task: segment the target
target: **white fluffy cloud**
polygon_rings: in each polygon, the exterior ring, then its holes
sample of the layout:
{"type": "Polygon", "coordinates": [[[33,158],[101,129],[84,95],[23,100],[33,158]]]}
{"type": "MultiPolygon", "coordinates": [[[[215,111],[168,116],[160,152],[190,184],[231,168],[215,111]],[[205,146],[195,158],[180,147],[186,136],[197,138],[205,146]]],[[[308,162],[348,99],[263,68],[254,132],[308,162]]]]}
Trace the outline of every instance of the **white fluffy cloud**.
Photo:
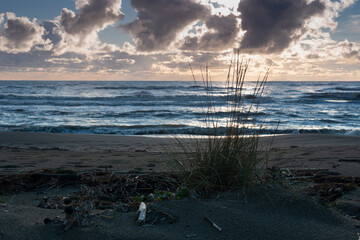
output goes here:
{"type": "Polygon", "coordinates": [[[0,13],[0,24],[2,24],[4,20],[4,16],[5,14],[4,13],[0,13]]]}
{"type": "Polygon", "coordinates": [[[81,35],[85,37],[93,32],[98,32],[122,19],[123,19],[124,15],[121,11],[121,0],[77,0],[75,4],[78,11],[77,13],[65,8],[62,10],[59,21],[61,25],[67,33],[74,35],[81,35]]]}
{"type": "Polygon", "coordinates": [[[87,52],[96,50],[100,48],[101,43],[98,37],[99,32],[109,26],[116,24],[119,20],[123,19],[124,15],[121,10],[121,6],[122,0],[77,0],[75,4],[77,11],[76,13],[66,8],[63,9],[58,19],[58,26],[62,32],[58,34],[61,35],[61,40],[57,45],[54,51],[56,55],[60,55],[66,52],[78,52],[86,54],[87,52]]]}
{"type": "Polygon", "coordinates": [[[356,0],[342,0],[338,1],[326,0],[322,0],[323,5],[324,3],[325,9],[322,15],[318,15],[314,17],[308,26],[314,29],[327,28],[331,30],[335,30],[338,24],[336,20],[337,17],[339,17],[340,13],[345,9],[354,4],[356,0]]]}

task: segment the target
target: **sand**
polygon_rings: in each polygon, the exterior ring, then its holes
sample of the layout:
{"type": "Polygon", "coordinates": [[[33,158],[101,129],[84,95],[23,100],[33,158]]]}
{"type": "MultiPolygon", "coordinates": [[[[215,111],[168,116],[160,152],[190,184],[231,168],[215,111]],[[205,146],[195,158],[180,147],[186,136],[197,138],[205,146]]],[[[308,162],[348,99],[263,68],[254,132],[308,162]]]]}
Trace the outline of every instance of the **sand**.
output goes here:
{"type": "MultiPolygon", "coordinates": [[[[105,165],[113,171],[127,171],[131,170],[154,171],[163,171],[167,169],[163,162],[172,164],[166,149],[175,145],[174,139],[156,137],[101,135],[37,133],[19,132],[0,132],[0,172],[26,171],[46,168],[83,170],[88,169],[104,169],[105,165]]],[[[302,135],[286,135],[276,136],[273,140],[270,158],[270,165],[275,165],[281,167],[328,168],[343,175],[360,176],[360,136],[350,136],[307,134],[302,135]]],[[[264,142],[270,141],[270,137],[263,137],[264,142]]]]}
{"type": "Polygon", "coordinates": [[[0,212],[0,239],[187,239],[186,235],[197,234],[193,239],[275,239],[284,239],[301,240],[305,239],[328,240],[342,239],[347,240],[357,240],[357,230],[349,220],[329,210],[310,202],[302,200],[282,201],[275,201],[273,206],[268,199],[257,196],[249,198],[249,204],[242,204],[238,199],[221,199],[208,201],[192,200],[165,201],[155,206],[169,213],[176,217],[179,221],[173,224],[162,224],[151,227],[143,227],[135,224],[136,212],[122,213],[116,212],[111,214],[111,218],[101,217],[95,219],[95,224],[85,228],[73,228],[65,233],[59,225],[44,225],[42,222],[45,217],[54,217],[61,214],[59,211],[42,209],[29,206],[11,206],[7,208],[8,213],[0,212]],[[223,229],[219,232],[203,219],[205,216],[209,218],[223,229]]]}
{"type": "MultiPolygon", "coordinates": [[[[187,234],[196,234],[195,239],[352,239],[357,240],[360,229],[355,227],[358,222],[294,194],[281,190],[271,194],[270,199],[259,195],[249,195],[247,204],[242,204],[236,194],[223,196],[216,200],[195,200],[165,201],[158,204],[159,208],[171,213],[180,220],[174,224],[165,224],[147,228],[138,226],[134,223],[135,213],[126,213],[114,212],[112,218],[97,217],[96,224],[86,228],[74,228],[65,233],[57,226],[43,224],[43,218],[63,215],[62,211],[41,209],[34,206],[43,193],[29,193],[17,196],[6,207],[0,207],[0,239],[186,239],[187,234]],[[206,215],[223,228],[223,232],[218,232],[203,219],[206,215]],[[22,198],[34,198],[25,204],[20,202],[22,198]]],[[[173,139],[134,136],[29,133],[3,132],[0,135],[0,170],[2,174],[47,168],[84,170],[89,169],[102,169],[106,166],[109,171],[120,171],[139,170],[149,172],[163,171],[167,169],[163,162],[172,163],[165,149],[174,145],[173,139]]],[[[343,175],[360,176],[360,136],[342,136],[306,134],[276,136],[271,147],[270,164],[281,167],[314,168],[325,168],[343,175]]],[[[261,141],[268,142],[269,138],[264,137],[261,141]]]]}

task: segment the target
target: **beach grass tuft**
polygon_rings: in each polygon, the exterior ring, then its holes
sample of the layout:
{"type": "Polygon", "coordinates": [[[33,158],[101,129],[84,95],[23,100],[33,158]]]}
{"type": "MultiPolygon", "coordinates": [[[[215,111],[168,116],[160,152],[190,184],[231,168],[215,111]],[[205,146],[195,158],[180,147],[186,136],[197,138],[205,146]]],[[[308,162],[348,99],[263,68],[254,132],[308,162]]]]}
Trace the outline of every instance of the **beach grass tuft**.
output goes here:
{"type": "MultiPolygon", "coordinates": [[[[204,138],[188,137],[181,137],[175,136],[177,149],[182,154],[177,154],[175,158],[175,171],[178,175],[183,187],[194,190],[198,193],[205,195],[215,191],[222,191],[236,189],[244,189],[256,183],[267,163],[267,155],[268,151],[260,144],[259,139],[263,125],[257,122],[253,116],[258,112],[258,105],[264,90],[269,74],[269,69],[263,77],[259,77],[252,89],[251,93],[246,92],[245,85],[247,70],[248,72],[249,62],[242,59],[238,54],[230,64],[225,82],[226,86],[226,101],[225,105],[220,107],[213,104],[214,91],[213,84],[208,67],[200,72],[206,95],[206,102],[203,103],[205,112],[204,122],[209,133],[204,138]],[[219,111],[224,112],[226,116],[216,117],[219,111]]],[[[194,81],[196,81],[194,73],[194,81]]]]}

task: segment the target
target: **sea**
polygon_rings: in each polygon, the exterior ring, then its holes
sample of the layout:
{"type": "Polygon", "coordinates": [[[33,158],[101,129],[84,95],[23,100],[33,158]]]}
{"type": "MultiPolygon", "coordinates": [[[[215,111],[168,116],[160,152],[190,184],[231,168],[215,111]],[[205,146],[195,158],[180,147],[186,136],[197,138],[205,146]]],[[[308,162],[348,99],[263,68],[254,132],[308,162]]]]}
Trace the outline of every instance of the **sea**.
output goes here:
{"type": "MultiPolygon", "coordinates": [[[[160,136],[176,134],[195,135],[201,136],[209,133],[209,126],[205,124],[204,118],[206,114],[206,89],[202,83],[175,81],[29,81],[0,81],[0,131],[17,131],[61,133],[135,135],[160,136]]],[[[268,81],[257,108],[253,108],[250,118],[263,126],[262,134],[293,134],[310,133],[352,135],[360,135],[360,82],[288,81],[268,81]]],[[[226,84],[222,82],[213,82],[212,102],[218,109],[215,114],[217,119],[227,118],[226,110],[220,110],[226,103],[226,84]]],[[[245,105],[250,103],[252,92],[255,86],[255,82],[247,82],[244,87],[245,105]]]]}

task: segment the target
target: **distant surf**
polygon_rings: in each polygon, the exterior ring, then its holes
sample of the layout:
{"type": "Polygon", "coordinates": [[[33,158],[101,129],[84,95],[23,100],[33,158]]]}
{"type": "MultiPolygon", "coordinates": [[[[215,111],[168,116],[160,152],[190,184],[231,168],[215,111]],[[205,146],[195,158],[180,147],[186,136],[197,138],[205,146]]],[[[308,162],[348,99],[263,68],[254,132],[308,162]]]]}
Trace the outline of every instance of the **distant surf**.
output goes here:
{"type": "MultiPolygon", "coordinates": [[[[212,131],[204,125],[204,119],[206,96],[204,87],[193,82],[153,82],[147,81],[121,82],[63,81],[0,81],[0,131],[17,131],[71,133],[134,135],[187,134],[198,135],[206,135],[212,131]]],[[[360,82],[268,82],[257,112],[252,112],[250,117],[263,124],[265,128],[261,134],[281,134],[314,133],[356,135],[360,135],[360,82]]],[[[227,114],[226,109],[221,109],[226,101],[226,92],[225,83],[215,82],[213,102],[220,110],[214,115],[220,119],[225,118],[227,114]]],[[[245,87],[245,103],[252,99],[253,82],[249,82],[245,87]]]]}

